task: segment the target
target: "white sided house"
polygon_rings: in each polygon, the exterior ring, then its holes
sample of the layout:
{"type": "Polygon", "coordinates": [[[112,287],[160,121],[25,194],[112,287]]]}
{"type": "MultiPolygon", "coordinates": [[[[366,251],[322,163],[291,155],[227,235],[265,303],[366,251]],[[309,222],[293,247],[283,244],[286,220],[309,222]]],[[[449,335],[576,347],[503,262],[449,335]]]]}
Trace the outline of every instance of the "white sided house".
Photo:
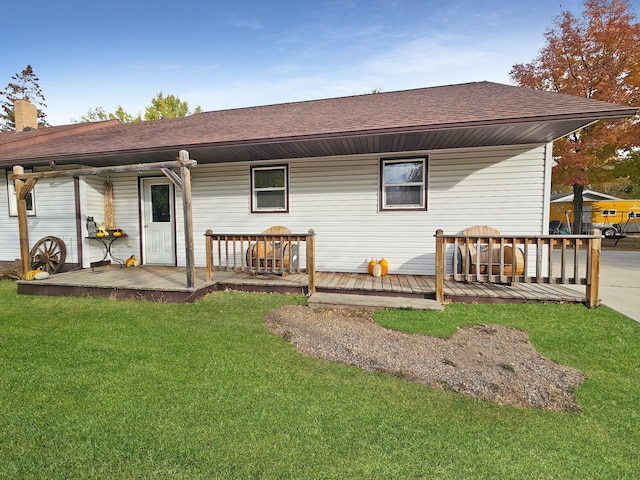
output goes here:
{"type": "Polygon", "coordinates": [[[21,256],[15,196],[9,175],[17,164],[29,172],[81,169],[85,175],[39,179],[27,200],[29,245],[48,235],[61,238],[67,247],[66,268],[87,268],[104,257],[99,244],[87,237],[86,217],[93,216],[98,225],[108,218],[128,235],[113,244],[113,256],[122,259],[135,255],[143,264],[182,266],[186,265],[182,196],[163,172],[143,168],[148,164],[175,160],[183,149],[198,163],[191,171],[195,266],[205,266],[205,230],[216,233],[257,234],[277,224],[299,233],[315,230],[316,271],[366,272],[369,259],[387,258],[391,273],[433,275],[435,270],[435,230],[453,234],[473,225],[490,225],[505,234],[539,235],[548,233],[552,141],[597,120],[633,116],[637,109],[587,99],[486,82],[466,84],[202,113],[185,118],[125,124],[114,121],[72,125],[0,134],[0,182],[5,193],[0,195],[0,260],[11,261],[21,256]],[[99,167],[128,166],[127,171],[103,173],[99,167]],[[87,167],[96,167],[96,175],[86,175],[87,167]]]}

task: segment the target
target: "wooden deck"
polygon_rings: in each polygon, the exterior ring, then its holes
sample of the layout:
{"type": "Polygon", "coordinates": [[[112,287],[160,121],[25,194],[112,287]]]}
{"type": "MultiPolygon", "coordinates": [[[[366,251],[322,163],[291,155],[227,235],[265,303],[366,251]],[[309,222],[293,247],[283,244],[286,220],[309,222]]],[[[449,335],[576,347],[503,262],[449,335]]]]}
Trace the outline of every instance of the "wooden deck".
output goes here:
{"type": "MultiPolygon", "coordinates": [[[[247,273],[216,271],[212,282],[207,282],[205,268],[196,269],[196,285],[192,288],[186,288],[186,270],[181,267],[162,267],[144,266],[132,268],[120,268],[115,266],[86,269],[56,274],[45,280],[33,281],[18,281],[19,294],[67,296],[96,296],[121,299],[139,299],[172,302],[191,302],[213,291],[228,289],[250,291],[307,294],[307,274],[291,274],[284,277],[270,274],[251,275],[247,273]]],[[[584,303],[584,295],[562,285],[523,283],[513,285],[487,284],[444,281],[445,301],[471,303],[526,303],[547,302],[584,303]]],[[[435,298],[435,277],[429,276],[392,274],[377,278],[366,274],[316,272],[316,291],[321,292],[384,296],[435,298]]]]}

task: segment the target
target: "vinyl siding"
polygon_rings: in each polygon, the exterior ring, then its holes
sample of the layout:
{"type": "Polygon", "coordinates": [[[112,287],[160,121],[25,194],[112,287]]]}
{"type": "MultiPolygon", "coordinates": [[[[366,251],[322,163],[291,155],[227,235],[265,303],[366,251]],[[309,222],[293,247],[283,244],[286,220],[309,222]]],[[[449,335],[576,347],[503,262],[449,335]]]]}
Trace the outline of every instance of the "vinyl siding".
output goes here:
{"type": "MultiPolygon", "coordinates": [[[[78,251],[76,237],[76,215],[74,179],[61,177],[56,179],[40,179],[34,187],[34,193],[36,216],[28,216],[29,244],[30,248],[40,239],[46,236],[53,236],[58,237],[64,241],[67,249],[67,263],[74,263],[78,261],[78,251]]],[[[1,261],[10,261],[20,258],[18,219],[9,215],[6,171],[2,170],[2,192],[0,196],[0,255],[1,261]]]]}
{"type": "MultiPolygon", "coordinates": [[[[210,228],[219,233],[258,233],[273,225],[285,225],[295,233],[303,233],[312,228],[316,233],[316,266],[319,271],[340,271],[365,272],[369,259],[385,257],[390,263],[390,271],[400,273],[433,274],[435,270],[433,234],[440,227],[447,233],[456,233],[471,225],[482,224],[491,225],[503,233],[538,234],[543,232],[545,147],[507,147],[429,152],[428,173],[428,211],[378,211],[379,156],[349,158],[297,159],[288,161],[290,182],[290,213],[250,214],[249,164],[202,165],[193,170],[193,209],[196,265],[204,265],[204,242],[201,235],[210,228]]],[[[178,233],[178,264],[184,265],[184,237],[178,233]]],[[[181,201],[179,194],[176,202],[179,232],[182,227],[181,201]]]]}
{"type": "MultiPolygon", "coordinates": [[[[440,228],[451,235],[473,225],[490,225],[505,234],[544,234],[545,161],[546,147],[533,145],[442,150],[427,152],[407,152],[405,156],[428,156],[428,209],[424,211],[379,211],[379,156],[331,157],[282,161],[199,165],[191,171],[192,183],[195,265],[205,265],[204,233],[208,228],[219,233],[257,234],[274,225],[284,225],[296,233],[306,233],[310,228],[316,231],[316,266],[319,271],[365,272],[370,258],[387,258],[392,273],[435,274],[435,231],[440,228]],[[288,164],[290,192],[288,213],[250,213],[250,165],[269,165],[288,164]]],[[[130,236],[115,243],[113,251],[117,257],[140,256],[139,179],[135,173],[111,175],[114,186],[114,222],[130,236]]],[[[48,188],[46,182],[38,182],[36,194],[37,221],[30,220],[30,233],[33,239],[46,230],[48,234],[56,234],[55,223],[73,225],[73,181],[54,180],[62,187],[48,188]]],[[[104,216],[102,200],[104,178],[85,179],[83,199],[83,223],[89,213],[100,224],[104,216]]],[[[182,201],[180,191],[176,189],[177,264],[185,266],[182,201]]],[[[2,245],[15,245],[15,251],[9,254],[10,260],[19,256],[17,237],[17,219],[12,219],[15,226],[14,239],[2,225],[2,245]]],[[[7,212],[6,195],[0,201],[0,208],[7,212]]],[[[91,248],[88,254],[93,260],[97,253],[91,248]]],[[[403,155],[394,154],[387,156],[396,158],[403,155]]]]}
{"type": "Polygon", "coordinates": [[[113,184],[114,210],[114,226],[122,229],[129,237],[117,241],[113,244],[112,251],[114,256],[123,260],[133,255],[140,259],[140,228],[139,213],[138,190],[138,176],[134,173],[129,173],[110,178],[113,184]]]}
{"type": "Polygon", "coordinates": [[[12,261],[20,257],[18,233],[18,221],[17,217],[10,217],[9,212],[9,208],[7,180],[7,171],[0,168],[0,244],[2,248],[0,248],[0,261],[12,261]]]}

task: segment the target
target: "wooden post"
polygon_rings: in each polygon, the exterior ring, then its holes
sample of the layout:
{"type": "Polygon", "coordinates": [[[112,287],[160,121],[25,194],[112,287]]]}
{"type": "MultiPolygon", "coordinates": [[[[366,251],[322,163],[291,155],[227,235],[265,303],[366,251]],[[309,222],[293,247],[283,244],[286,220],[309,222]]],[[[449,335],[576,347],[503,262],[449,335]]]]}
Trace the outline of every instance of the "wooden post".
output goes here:
{"type": "MultiPolygon", "coordinates": [[[[31,264],[29,245],[28,232],[27,213],[26,198],[28,191],[25,192],[24,181],[16,178],[14,182],[17,205],[20,249],[22,274],[24,276],[30,270],[31,264]]],[[[25,169],[21,166],[13,166],[13,174],[23,174],[25,169]]]]}
{"type": "Polygon", "coordinates": [[[208,282],[212,282],[214,277],[213,266],[213,262],[212,253],[213,255],[212,246],[213,240],[211,236],[214,232],[210,229],[207,229],[205,233],[205,239],[206,261],[206,277],[208,282]]]}
{"type": "Polygon", "coordinates": [[[436,269],[435,292],[437,301],[442,304],[444,303],[444,245],[443,230],[439,228],[436,232],[436,263],[435,261],[436,269]]]}
{"type": "MultiPolygon", "coordinates": [[[[31,179],[53,178],[64,177],[95,176],[100,174],[134,172],[144,172],[166,168],[178,168],[184,165],[195,167],[198,163],[194,160],[187,160],[186,164],[180,161],[159,162],[130,165],[121,165],[105,167],[94,167],[77,169],[27,173],[20,174],[20,179],[24,180],[31,179]]],[[[11,176],[16,174],[9,174],[11,176]]]]}
{"type": "Polygon", "coordinates": [[[308,295],[314,294],[316,289],[315,284],[315,233],[313,229],[308,230],[307,243],[307,263],[308,285],[308,295]]]}
{"type": "Polygon", "coordinates": [[[601,232],[599,229],[595,229],[592,234],[598,237],[591,240],[590,261],[591,266],[585,294],[589,308],[593,308],[599,306],[600,303],[599,298],[599,277],[601,248],[601,232]]]}
{"type": "Polygon", "coordinates": [[[193,288],[195,285],[195,271],[194,248],[193,228],[192,207],[192,196],[190,171],[187,165],[189,161],[189,153],[185,150],[179,151],[179,160],[181,164],[180,171],[181,175],[184,225],[185,246],[186,262],[187,288],[193,288]]]}

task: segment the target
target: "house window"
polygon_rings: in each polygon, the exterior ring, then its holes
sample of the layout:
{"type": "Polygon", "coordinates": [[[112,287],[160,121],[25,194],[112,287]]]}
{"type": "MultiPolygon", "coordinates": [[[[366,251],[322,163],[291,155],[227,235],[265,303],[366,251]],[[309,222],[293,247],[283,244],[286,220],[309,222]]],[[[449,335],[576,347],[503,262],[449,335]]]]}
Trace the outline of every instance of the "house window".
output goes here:
{"type": "Polygon", "coordinates": [[[629,219],[634,218],[640,218],[640,212],[628,212],[628,217],[629,219]]]}
{"type": "MultiPolygon", "coordinates": [[[[14,182],[8,179],[8,171],[7,173],[7,190],[8,194],[9,214],[11,216],[18,216],[17,199],[14,182]]],[[[34,187],[26,197],[27,215],[30,216],[36,216],[35,205],[34,187]]],[[[25,169],[25,173],[28,173],[25,169]]]]}
{"type": "Polygon", "coordinates": [[[602,210],[602,215],[603,217],[616,216],[617,212],[615,209],[613,210],[602,210]]]}
{"type": "Polygon", "coordinates": [[[380,190],[380,202],[381,210],[426,210],[427,206],[426,188],[427,158],[405,158],[403,159],[381,159],[380,190]]]}
{"type": "Polygon", "coordinates": [[[251,209],[252,213],[276,212],[288,212],[288,165],[277,165],[279,166],[255,167],[251,167],[251,209]]]}

